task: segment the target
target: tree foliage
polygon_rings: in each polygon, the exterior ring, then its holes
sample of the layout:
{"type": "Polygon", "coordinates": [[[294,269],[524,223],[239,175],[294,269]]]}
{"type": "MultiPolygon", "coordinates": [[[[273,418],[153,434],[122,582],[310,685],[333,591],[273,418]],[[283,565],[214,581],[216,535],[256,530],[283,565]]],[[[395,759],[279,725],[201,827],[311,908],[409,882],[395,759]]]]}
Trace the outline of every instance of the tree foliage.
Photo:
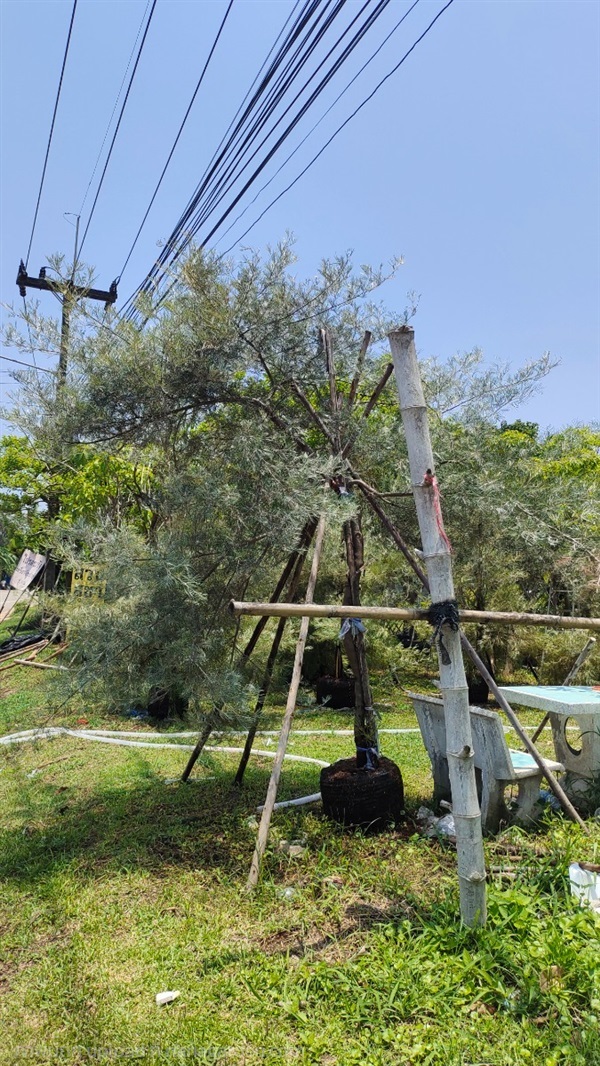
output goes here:
{"type": "MultiPolygon", "coordinates": [[[[343,521],[362,511],[367,540],[364,574],[365,600],[386,603],[419,602],[421,587],[365,505],[364,485],[376,494],[409,544],[419,544],[404,441],[393,379],[378,391],[388,364],[387,331],[414,314],[415,307],[389,313],[371,296],[390,274],[364,267],[355,272],[349,255],[323,262],[317,276],[303,281],[294,276],[292,247],[286,241],[265,259],[250,252],[236,265],[197,251],[185,263],[168,304],[156,311],[146,304],[147,321],[142,331],[110,314],[91,323],[86,312],[73,321],[69,373],[61,394],[31,373],[19,374],[23,399],[15,418],[34,444],[6,444],[9,495],[32,530],[41,517],[40,500],[58,488],[64,501],[59,533],[64,557],[72,566],[84,556],[105,569],[108,581],[107,603],[67,608],[70,638],[84,683],[94,685],[117,706],[144,699],[158,687],[181,694],[201,710],[219,701],[226,713],[260,677],[261,655],[253,672],[236,673],[242,636],[226,610],[229,597],[267,598],[307,519],[326,508],[335,549],[326,553],[317,598],[341,596],[344,574],[338,537],[343,521]],[[323,328],[332,336],[336,384],[342,403],[331,407],[330,358],[323,349],[323,328]],[[51,465],[58,448],[66,449],[64,465],[51,465]],[[343,498],[330,490],[338,482],[348,489],[343,498]],[[30,448],[25,463],[17,461],[19,450],[30,448]]],[[[583,427],[545,436],[531,423],[500,421],[510,408],[527,398],[553,366],[548,354],[517,369],[487,366],[479,350],[446,360],[429,359],[422,364],[447,529],[453,542],[457,595],[464,606],[587,614],[598,611],[598,435],[583,427]]],[[[475,637],[500,668],[515,657],[516,641],[484,628],[475,637]]],[[[45,329],[39,318],[33,324],[38,339],[45,329]]]]}

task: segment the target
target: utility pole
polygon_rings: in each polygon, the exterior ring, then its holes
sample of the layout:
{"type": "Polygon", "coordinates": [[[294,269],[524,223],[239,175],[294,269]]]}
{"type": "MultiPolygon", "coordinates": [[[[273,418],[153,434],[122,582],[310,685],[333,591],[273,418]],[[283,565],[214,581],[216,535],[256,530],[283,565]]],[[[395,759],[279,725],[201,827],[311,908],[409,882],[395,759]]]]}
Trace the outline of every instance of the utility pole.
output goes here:
{"type": "MultiPolygon", "coordinates": [[[[57,282],[46,276],[47,267],[41,267],[38,277],[29,276],[24,261],[20,261],[16,282],[21,296],[25,299],[28,288],[61,294],[62,313],[61,318],[61,336],[57,380],[57,400],[66,383],[68,363],[71,312],[79,299],[90,299],[103,302],[106,309],[117,301],[117,280],[113,281],[108,290],[103,290],[76,285],[74,280],[77,267],[79,216],[77,216],[73,264],[70,278],[66,281],[57,282]]],[[[44,577],[44,587],[51,592],[55,585],[57,571],[55,562],[48,556],[44,577]]],[[[47,501],[48,517],[54,521],[60,513],[60,498],[54,492],[47,501]]]]}
{"type": "Polygon", "coordinates": [[[25,297],[28,288],[62,294],[61,343],[58,370],[58,389],[65,384],[68,364],[68,350],[71,312],[78,299],[84,298],[103,302],[106,309],[117,301],[117,282],[113,281],[108,291],[75,285],[73,278],[76,266],[75,260],[71,278],[65,282],[56,282],[46,276],[46,267],[41,268],[38,277],[29,276],[23,260],[21,260],[16,280],[21,297],[25,297]]]}

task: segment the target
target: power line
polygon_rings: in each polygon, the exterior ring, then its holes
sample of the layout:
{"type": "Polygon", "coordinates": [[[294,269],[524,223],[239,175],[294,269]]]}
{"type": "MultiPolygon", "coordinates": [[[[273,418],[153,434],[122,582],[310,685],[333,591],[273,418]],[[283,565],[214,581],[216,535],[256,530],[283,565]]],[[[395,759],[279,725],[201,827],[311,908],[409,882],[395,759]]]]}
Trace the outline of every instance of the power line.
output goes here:
{"type": "Polygon", "coordinates": [[[275,204],[296,184],[313,165],[342,130],[375,95],[387,80],[395,73],[417,46],[429,32],[444,12],[450,7],[454,0],[448,0],[444,7],[439,11],[422,33],[394,67],[380,81],[371,92],[332,134],[322,147],[291,183],[286,186],[267,206],[244,232],[223,254],[224,257],[243,239],[275,204]]]}
{"type": "MultiPolygon", "coordinates": [[[[239,116],[243,108],[251,94],[263,71],[270,59],[294,14],[302,0],[296,0],[296,1],[282,28],[255,78],[242,101],[228,127],[205,172],[205,175],[213,165],[221,147],[226,141],[226,139],[239,116]]],[[[140,233],[138,230],[134,243],[129,252],[121,271],[122,276],[128,263],[140,233]]],[[[142,225],[143,226],[149,212],[146,212],[142,225]]]]}
{"type": "Polygon", "coordinates": [[[55,371],[42,367],[36,365],[36,364],[13,358],[2,355],[0,355],[0,360],[6,361],[24,366],[33,369],[47,373],[52,374],[56,373],[55,371]]]}
{"type": "MultiPolygon", "coordinates": [[[[346,28],[321,62],[277,119],[248,160],[240,165],[239,161],[247,152],[251,141],[256,138],[265,122],[265,110],[268,116],[314,50],[314,40],[310,41],[311,33],[319,41],[340,11],[345,0],[338,0],[322,26],[315,30],[311,27],[305,41],[310,43],[296,50],[296,69],[284,75],[284,82],[271,91],[272,97],[263,107],[262,113],[251,128],[250,134],[245,133],[240,154],[239,139],[240,123],[217,162],[222,161],[235,145],[237,161],[217,181],[213,177],[212,191],[206,180],[202,181],[153,268],[125,306],[131,305],[137,293],[149,290],[150,286],[164,275],[167,262],[175,263],[216,204],[222,200],[233,183],[249,165],[272,134],[320,71],[325,60],[331,56],[368,6],[368,1],[346,28]],[[205,207],[199,207],[203,193],[205,197],[205,207]],[[228,182],[226,189],[222,188],[224,181],[228,182]],[[184,232],[186,223],[189,228],[184,232]]],[[[205,239],[206,243],[258,176],[307,111],[315,102],[326,86],[385,8],[390,0],[380,0],[374,10],[370,13],[294,116],[205,239]]],[[[128,317],[133,317],[135,311],[128,311],[128,317]]],[[[277,60],[281,63],[284,48],[277,60]]],[[[319,21],[324,16],[320,10],[319,21]]],[[[290,46],[286,41],[288,52],[290,46]]]]}
{"type": "Polygon", "coordinates": [[[121,270],[119,277],[122,275],[132,255],[147,218],[152,207],[176,148],[207,70],[232,7],[234,0],[229,0],[229,3],[201,73],[184,116],[154,191],[126,259],[121,270]]]}
{"type": "MultiPolygon", "coordinates": [[[[240,134],[253,112],[258,114],[258,120],[264,120],[260,111],[256,112],[257,104],[265,94],[277,71],[301,34],[309,27],[308,34],[312,33],[311,20],[317,14],[314,26],[316,27],[334,0],[306,0],[303,8],[293,25],[274,60],[238,121],[233,120],[229,128],[235,123],[233,131],[228,140],[226,134],[212,159],[159,257],[146,278],[126,303],[125,307],[132,303],[135,296],[147,286],[167,261],[181,236],[187,223],[196,209],[201,196],[235,146],[240,134]]],[[[337,0],[338,11],[346,0],[337,0]]],[[[293,62],[298,53],[298,49],[290,62],[293,62]]],[[[262,104],[263,113],[268,104],[262,104]]],[[[243,106],[238,109],[238,114],[243,106]]]]}
{"type": "Polygon", "coordinates": [[[304,144],[355,82],[381,51],[386,44],[418,4],[421,0],[414,0],[410,7],[389,32],[376,50],[365,62],[359,70],[351,79],[331,104],[264,185],[259,190],[254,197],[226,229],[216,243],[218,244],[235,225],[246,213],[259,197],[271,184],[288,163],[304,144]]]}
{"type": "Polygon", "coordinates": [[[152,18],[157,4],[157,0],[153,0],[142,38],[123,102],[105,163],[87,223],[79,248],[79,252],[81,252],[87,236],[107,170],[123,116],[145,43],[152,18]]]}
{"type": "Polygon", "coordinates": [[[150,4],[151,0],[147,0],[146,6],[139,25],[135,39],[115,101],[99,152],[79,210],[79,215],[81,216],[94,178],[107,140],[112,123],[134,55],[135,51],[150,4]]]}
{"type": "Polygon", "coordinates": [[[55,102],[48,141],[37,200],[27,254],[25,260],[26,268],[31,250],[39,209],[53,134],[60,97],[73,26],[76,9],[78,0],[74,0],[61,70],[55,102]]]}

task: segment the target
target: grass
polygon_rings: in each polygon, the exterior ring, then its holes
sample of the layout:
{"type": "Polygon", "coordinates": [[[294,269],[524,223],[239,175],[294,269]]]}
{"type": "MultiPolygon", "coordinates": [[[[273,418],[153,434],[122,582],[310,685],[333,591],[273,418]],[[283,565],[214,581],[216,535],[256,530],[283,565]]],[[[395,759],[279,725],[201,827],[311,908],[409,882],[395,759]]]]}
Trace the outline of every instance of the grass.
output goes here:
{"type": "MultiPolygon", "coordinates": [[[[571,899],[566,870],[573,859],[600,861],[600,825],[590,823],[590,835],[555,816],[534,834],[511,828],[486,844],[488,865],[495,870],[509,869],[510,880],[493,873],[489,889],[489,919],[485,930],[468,931],[458,921],[454,852],[419,835],[411,815],[430,794],[429,765],[418,733],[385,738],[385,751],[402,766],[407,796],[408,821],[378,836],[344,833],[307,808],[277,813],[259,891],[251,899],[243,892],[256,832],[251,819],[265,792],[271,761],[253,759],[242,791],[231,786],[236,757],[206,754],[188,786],[168,782],[180,774],[187,753],[111,747],[63,737],[4,751],[0,765],[0,1027],[0,1064],[223,1063],[235,1066],[352,1066],[600,1066],[600,923],[571,899]],[[280,839],[305,841],[306,854],[292,860],[278,847],[280,839]],[[156,1007],[154,995],[169,988],[181,993],[171,1005],[156,1007]]],[[[0,733],[32,727],[45,717],[46,672],[16,668],[1,675],[0,733]]],[[[351,751],[351,738],[294,734],[290,751],[332,760],[351,751]]],[[[152,729],[120,722],[84,705],[83,698],[61,709],[52,724],[74,725],[84,712],[92,727],[152,729]]],[[[318,789],[318,767],[288,762],[280,790],[282,799],[318,789]]],[[[295,729],[350,727],[347,715],[306,708],[297,715],[295,729]]],[[[385,715],[384,726],[412,728],[416,723],[406,704],[398,697],[385,715]]],[[[271,708],[273,726],[281,711],[271,708]]]]}

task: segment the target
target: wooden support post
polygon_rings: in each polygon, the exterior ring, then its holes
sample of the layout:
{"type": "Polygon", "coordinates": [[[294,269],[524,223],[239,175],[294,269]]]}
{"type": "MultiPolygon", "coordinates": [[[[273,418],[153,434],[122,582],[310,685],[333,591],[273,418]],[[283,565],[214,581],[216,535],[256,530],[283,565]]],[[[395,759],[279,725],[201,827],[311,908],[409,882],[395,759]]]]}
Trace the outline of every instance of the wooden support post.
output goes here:
{"type": "MultiPolygon", "coordinates": [[[[268,657],[252,720],[246,740],[243,752],[234,781],[236,785],[241,786],[246,767],[249,759],[259,722],[264,706],[265,700],[270,688],[274,666],[288,618],[282,617],[279,621],[268,657]]],[[[290,582],[289,593],[290,599],[293,599],[297,591],[305,559],[305,554],[299,554],[296,562],[296,566],[290,582]]],[[[316,521],[311,528],[311,537],[316,527],[316,521]]],[[[307,551],[310,545],[310,540],[305,546],[307,551]]]]}
{"type": "MultiPolygon", "coordinates": [[[[277,602],[281,594],[299,557],[303,557],[313,538],[317,523],[317,518],[310,518],[305,524],[296,547],[291,554],[271,597],[271,602],[277,602]]],[[[242,661],[249,659],[268,620],[266,615],[264,619],[260,619],[242,653],[241,657],[242,661]]]]}
{"type": "MultiPolygon", "coordinates": [[[[262,859],[266,847],[271,819],[290,731],[301,677],[302,666],[309,625],[309,617],[303,617],[300,628],[291,683],[279,740],[258,832],[256,844],[247,883],[247,890],[252,892],[258,881],[262,859]]],[[[317,527],[313,557],[306,595],[306,601],[311,602],[313,598],[322,550],[325,530],[325,517],[321,516],[317,527]]]]}
{"type": "MultiPolygon", "coordinates": [[[[279,597],[285,586],[291,573],[299,558],[304,559],[304,554],[312,539],[317,522],[316,518],[311,518],[306,522],[299,539],[297,546],[291,554],[272,595],[271,603],[275,602],[279,597]]],[[[182,781],[187,782],[193,768],[209,738],[212,731],[218,724],[218,708],[214,708],[204,726],[197,742],[182,774],[182,781]]],[[[241,654],[240,665],[244,664],[250,657],[268,621],[268,615],[264,615],[257,623],[250,638],[241,654]]]]}
{"type": "Polygon", "coordinates": [[[366,355],[373,334],[367,330],[364,335],[362,344],[359,353],[355,373],[351,383],[348,399],[348,405],[351,409],[355,401],[356,395],[359,387],[366,355]]]}
{"type": "MultiPolygon", "coordinates": [[[[477,794],[468,694],[458,626],[444,623],[439,630],[438,653],[441,686],[445,709],[448,763],[456,830],[461,916],[467,926],[486,924],[485,870],[481,818],[477,794]]],[[[434,464],[425,404],[414,344],[414,330],[405,326],[389,335],[402,416],[407,441],[413,491],[433,604],[440,605],[441,617],[445,615],[441,605],[453,605],[454,593],[449,543],[443,528],[437,485],[433,478],[434,464]]],[[[445,616],[451,618],[450,607],[445,616]]]]}

